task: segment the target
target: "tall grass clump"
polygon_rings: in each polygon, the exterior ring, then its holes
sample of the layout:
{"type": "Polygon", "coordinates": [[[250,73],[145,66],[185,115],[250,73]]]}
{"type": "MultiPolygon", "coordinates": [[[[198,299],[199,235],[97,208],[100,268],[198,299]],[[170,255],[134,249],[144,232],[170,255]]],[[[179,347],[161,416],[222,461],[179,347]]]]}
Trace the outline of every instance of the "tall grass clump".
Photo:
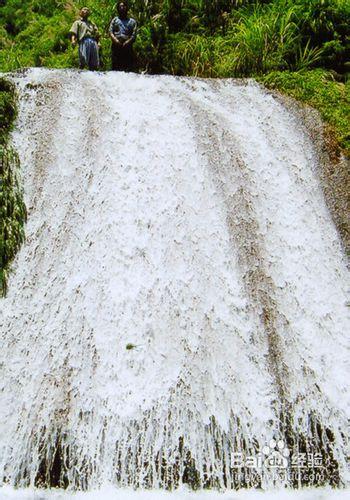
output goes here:
{"type": "Polygon", "coordinates": [[[17,110],[16,103],[16,96],[13,84],[0,77],[0,193],[0,297],[4,297],[7,290],[7,279],[11,264],[25,237],[24,230],[24,226],[26,219],[26,210],[23,198],[23,192],[21,186],[19,174],[19,159],[17,153],[9,144],[9,135],[16,117],[17,110]]]}
{"type": "Polygon", "coordinates": [[[231,25],[229,33],[233,47],[231,57],[231,73],[236,76],[246,76],[263,74],[273,70],[282,70],[287,69],[298,70],[314,65],[322,57],[322,50],[318,47],[312,47],[309,42],[302,44],[302,36],[300,28],[299,9],[294,5],[289,5],[289,1],[281,5],[281,1],[267,5],[256,4],[252,7],[243,8],[238,11],[231,25]]]}

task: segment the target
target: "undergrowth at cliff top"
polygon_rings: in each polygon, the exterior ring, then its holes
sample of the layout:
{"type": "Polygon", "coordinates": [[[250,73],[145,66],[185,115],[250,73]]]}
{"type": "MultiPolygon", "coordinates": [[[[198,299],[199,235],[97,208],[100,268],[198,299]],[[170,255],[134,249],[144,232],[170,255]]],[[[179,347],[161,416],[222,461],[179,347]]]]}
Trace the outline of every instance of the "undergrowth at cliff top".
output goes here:
{"type": "Polygon", "coordinates": [[[10,269],[11,263],[24,239],[24,225],[26,218],[26,210],[23,199],[23,194],[20,182],[19,173],[19,159],[15,150],[8,144],[9,138],[17,112],[15,89],[13,84],[2,78],[0,80],[0,297],[5,296],[7,289],[7,280],[10,269]]]}
{"type": "MultiPolygon", "coordinates": [[[[317,66],[333,70],[344,75],[349,71],[350,49],[350,0],[130,0],[131,13],[139,22],[139,34],[136,46],[139,70],[154,73],[164,73],[219,77],[232,76],[252,76],[274,70],[298,70],[317,66]]],[[[22,0],[7,0],[0,3],[0,67],[2,71],[11,71],[18,68],[31,66],[70,67],[77,64],[77,51],[70,48],[68,32],[81,7],[86,4],[92,11],[91,19],[98,25],[102,33],[102,61],[105,69],[110,69],[110,40],[108,36],[109,22],[115,14],[115,0],[22,0]]]]}

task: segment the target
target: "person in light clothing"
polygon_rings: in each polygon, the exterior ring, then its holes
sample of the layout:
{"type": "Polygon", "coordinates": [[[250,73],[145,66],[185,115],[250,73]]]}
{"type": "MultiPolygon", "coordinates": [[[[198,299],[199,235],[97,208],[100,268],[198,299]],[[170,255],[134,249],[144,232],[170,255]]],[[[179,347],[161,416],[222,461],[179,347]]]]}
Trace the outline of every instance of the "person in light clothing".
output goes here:
{"type": "Polygon", "coordinates": [[[80,19],[75,21],[72,26],[70,32],[72,45],[75,46],[78,42],[79,46],[79,52],[80,68],[82,69],[88,66],[88,69],[93,71],[98,69],[100,65],[99,54],[99,39],[100,37],[97,26],[93,22],[89,21],[90,11],[86,6],[80,10],[80,19]]]}
{"type": "Polygon", "coordinates": [[[126,2],[119,2],[117,5],[118,16],[111,21],[109,31],[112,42],[112,69],[116,71],[132,71],[134,64],[133,44],[135,41],[137,33],[137,22],[132,18],[128,17],[128,6],[126,2]]]}

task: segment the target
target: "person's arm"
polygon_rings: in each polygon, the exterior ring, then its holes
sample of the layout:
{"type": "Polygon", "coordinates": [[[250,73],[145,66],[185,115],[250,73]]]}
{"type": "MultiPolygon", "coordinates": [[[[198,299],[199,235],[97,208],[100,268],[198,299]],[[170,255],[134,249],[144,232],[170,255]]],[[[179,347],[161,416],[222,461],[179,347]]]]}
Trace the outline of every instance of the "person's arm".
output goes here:
{"type": "Polygon", "coordinates": [[[94,33],[94,37],[96,40],[98,46],[100,49],[101,43],[100,45],[100,40],[101,36],[99,31],[97,25],[93,23],[94,33]]]}
{"type": "Polygon", "coordinates": [[[122,43],[118,40],[114,34],[114,20],[115,22],[114,18],[111,22],[109,30],[110,38],[111,38],[113,43],[117,45],[122,46],[122,43]]]}
{"type": "Polygon", "coordinates": [[[117,39],[113,33],[110,33],[110,36],[114,44],[121,46],[122,46],[122,43],[117,39]]]}
{"type": "Polygon", "coordinates": [[[134,43],[136,39],[137,33],[137,24],[135,20],[134,22],[131,36],[125,41],[123,45],[126,46],[127,46],[134,43]]]}
{"type": "Polygon", "coordinates": [[[97,26],[96,24],[93,24],[94,30],[94,36],[97,42],[99,42],[101,36],[97,26]]]}
{"type": "Polygon", "coordinates": [[[75,21],[72,26],[70,30],[71,40],[72,45],[74,46],[77,44],[78,38],[78,29],[79,31],[78,21],[75,21]]]}

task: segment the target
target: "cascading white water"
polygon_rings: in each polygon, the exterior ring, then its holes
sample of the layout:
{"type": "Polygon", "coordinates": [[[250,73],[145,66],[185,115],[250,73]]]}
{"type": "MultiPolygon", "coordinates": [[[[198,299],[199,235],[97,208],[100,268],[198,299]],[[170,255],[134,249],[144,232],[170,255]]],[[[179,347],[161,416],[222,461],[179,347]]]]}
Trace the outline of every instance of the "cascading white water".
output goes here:
{"type": "Polygon", "coordinates": [[[319,182],[316,150],[296,117],[254,82],[218,81],[35,69],[14,77],[20,92],[20,113],[13,141],[20,155],[28,214],[27,239],[16,260],[7,298],[1,301],[0,402],[0,476],[9,484],[21,486],[37,484],[86,489],[107,484],[171,488],[185,481],[195,487],[215,486],[224,487],[347,483],[349,446],[349,310],[346,304],[347,268],[339,237],[329,214],[319,182]],[[282,439],[291,452],[319,454],[324,479],[308,481],[275,474],[267,468],[236,466],[236,453],[256,457],[272,438],[282,439]]]}

